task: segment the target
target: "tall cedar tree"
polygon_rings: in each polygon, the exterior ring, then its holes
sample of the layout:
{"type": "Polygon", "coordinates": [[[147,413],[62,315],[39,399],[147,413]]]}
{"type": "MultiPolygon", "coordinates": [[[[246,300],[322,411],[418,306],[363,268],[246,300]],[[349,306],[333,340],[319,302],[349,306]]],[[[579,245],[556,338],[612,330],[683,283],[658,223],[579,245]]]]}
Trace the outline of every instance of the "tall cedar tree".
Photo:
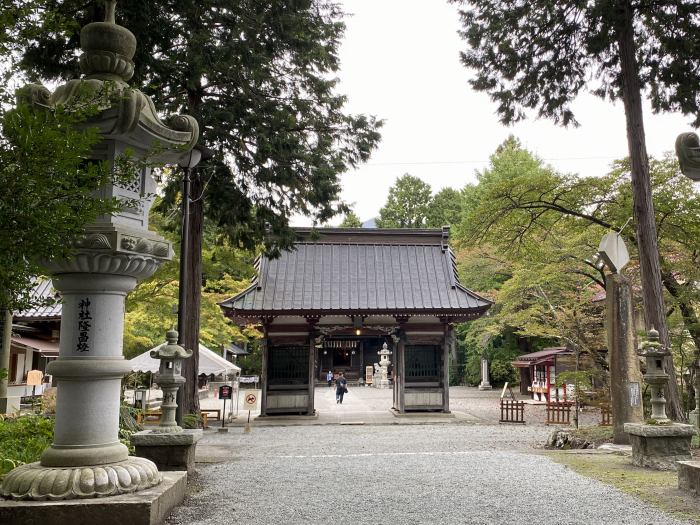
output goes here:
{"type": "MultiPolygon", "coordinates": [[[[663,294],[643,121],[642,94],[648,97],[655,111],[677,111],[695,116],[695,126],[700,124],[700,41],[696,38],[700,29],[700,7],[697,0],[662,0],[651,2],[636,0],[609,0],[553,2],[549,0],[449,0],[461,6],[462,35],[469,47],[461,56],[464,66],[476,70],[476,77],[469,82],[477,90],[487,92],[497,104],[501,121],[508,124],[524,118],[527,110],[536,110],[538,116],[549,118],[562,125],[577,125],[571,105],[577,94],[586,89],[603,98],[624,101],[634,200],[634,215],[639,252],[646,323],[657,328],[664,343],[669,343],[663,294]]],[[[668,391],[668,409],[672,419],[682,419],[682,411],[672,363],[669,357],[665,367],[672,377],[668,391]]]]}
{"type": "MultiPolygon", "coordinates": [[[[157,108],[167,113],[187,113],[200,121],[201,143],[216,152],[213,158],[199,166],[193,173],[188,298],[184,344],[195,351],[194,358],[187,360],[184,372],[188,381],[183,397],[183,413],[198,412],[196,375],[201,284],[201,243],[205,214],[217,224],[235,246],[252,249],[262,242],[271,254],[288,245],[293,237],[287,222],[292,215],[302,213],[322,222],[347,209],[339,200],[339,174],[367,160],[378,143],[380,122],[364,115],[349,115],[342,110],[347,98],[336,93],[339,44],[345,28],[340,7],[328,0],[184,0],[163,2],[124,0],[117,7],[118,22],[133,31],[138,41],[133,84],[153,98],[157,108]]],[[[35,22],[40,26],[16,35],[25,72],[46,79],[75,77],[79,73],[76,53],[79,43],[78,28],[91,21],[103,19],[102,1],[65,0],[45,4],[35,22]]],[[[177,193],[177,178],[171,181],[171,195],[177,193]]]]}

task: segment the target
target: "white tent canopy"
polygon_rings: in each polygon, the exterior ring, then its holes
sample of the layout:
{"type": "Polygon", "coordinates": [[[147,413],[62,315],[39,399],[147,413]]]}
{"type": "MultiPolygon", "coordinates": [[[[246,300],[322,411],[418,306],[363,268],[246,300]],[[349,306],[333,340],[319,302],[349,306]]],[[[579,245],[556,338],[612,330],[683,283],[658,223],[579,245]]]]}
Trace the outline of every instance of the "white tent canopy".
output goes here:
{"type": "MultiPolygon", "coordinates": [[[[241,368],[223,358],[200,343],[199,348],[199,364],[198,375],[215,375],[233,373],[240,375],[241,368]]],[[[157,372],[160,365],[160,360],[152,358],[149,353],[162,345],[160,345],[151,349],[128,361],[132,371],[147,372],[157,372]]]]}

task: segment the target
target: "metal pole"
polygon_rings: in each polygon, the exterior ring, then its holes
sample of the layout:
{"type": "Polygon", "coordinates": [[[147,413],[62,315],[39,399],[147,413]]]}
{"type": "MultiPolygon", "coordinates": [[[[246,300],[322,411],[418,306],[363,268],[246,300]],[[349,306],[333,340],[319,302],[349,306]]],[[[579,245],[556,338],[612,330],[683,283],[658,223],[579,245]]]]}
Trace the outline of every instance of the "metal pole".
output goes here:
{"type": "Polygon", "coordinates": [[[223,428],[225,427],[226,411],[226,397],[224,397],[223,409],[222,416],[221,427],[223,428]]]}
{"type": "MultiPolygon", "coordinates": [[[[183,186],[182,209],[181,241],[180,248],[179,285],[178,310],[178,344],[184,346],[186,310],[187,275],[189,240],[190,197],[191,167],[184,168],[183,186]]],[[[182,427],[183,421],[183,392],[184,388],[180,388],[177,393],[176,400],[177,398],[176,420],[178,425],[182,427]]]]}

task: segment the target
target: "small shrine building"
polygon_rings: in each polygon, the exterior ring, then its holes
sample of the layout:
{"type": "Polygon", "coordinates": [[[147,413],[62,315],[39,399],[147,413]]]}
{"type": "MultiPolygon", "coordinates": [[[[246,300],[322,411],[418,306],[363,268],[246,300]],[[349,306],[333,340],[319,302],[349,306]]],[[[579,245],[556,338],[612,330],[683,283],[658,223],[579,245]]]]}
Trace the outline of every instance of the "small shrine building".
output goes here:
{"type": "Polygon", "coordinates": [[[262,331],[261,415],[293,414],[314,415],[314,384],[325,382],[327,371],[342,372],[350,382],[371,383],[375,364],[379,361],[378,351],[387,343],[392,363],[390,374],[393,391],[393,410],[398,413],[417,411],[449,412],[449,356],[454,345],[453,324],[481,317],[492,303],[459,284],[453,252],[448,245],[449,228],[440,229],[351,229],[347,228],[297,229],[297,240],[292,249],[273,259],[263,256],[256,261],[257,276],[251,286],[236,296],[220,304],[224,313],[238,324],[257,324],[262,331]]]}

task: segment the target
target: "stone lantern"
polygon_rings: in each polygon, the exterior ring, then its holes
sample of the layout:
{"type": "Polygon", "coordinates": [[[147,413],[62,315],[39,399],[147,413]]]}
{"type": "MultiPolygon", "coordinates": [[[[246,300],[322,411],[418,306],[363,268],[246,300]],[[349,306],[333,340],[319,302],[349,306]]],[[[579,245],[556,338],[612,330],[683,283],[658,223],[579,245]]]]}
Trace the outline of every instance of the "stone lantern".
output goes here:
{"type": "Polygon", "coordinates": [[[195,118],[179,115],[167,124],[160,119],[151,99],[126,83],[133,76],[136,39],[131,32],[115,23],[115,1],[107,1],[105,21],[88,24],[82,29],[80,66],[84,76],[60,86],[52,93],[42,85],[29,85],[21,90],[21,96],[41,108],[62,106],[69,109],[88,100],[99,110],[85,124],[98,129],[101,140],[94,148],[88,161],[105,162],[113,169],[120,164],[120,157],[128,153],[133,160],[149,160],[134,169],[133,178],[118,178],[97,192],[101,197],[114,198],[125,204],[120,212],[100,217],[93,223],[86,226],[84,235],[76,241],[70,258],[47,262],[54,285],[63,298],[59,358],[48,366],[48,371],[58,383],[54,443],[40,456],[42,461],[17,467],[4,477],[0,495],[15,499],[58,500],[110,496],[139,491],[160,484],[162,476],[154,463],[145,458],[129,456],[127,447],[119,441],[119,422],[121,379],[130,368],[122,353],[125,297],[139,281],[152,275],[172,254],[171,244],[148,228],[148,213],[155,193],[150,167],[155,163],[175,163],[197,143],[199,131],[195,118]]]}
{"type": "Polygon", "coordinates": [[[169,330],[166,335],[167,343],[150,352],[150,357],[161,360],[159,370],[153,378],[163,392],[162,414],[159,429],[155,432],[166,433],[182,432],[182,428],[178,426],[175,417],[177,405],[176,400],[178,390],[185,382],[185,378],[181,375],[182,361],[192,356],[192,351],[177,345],[178,333],[174,330],[169,330]]]}
{"type": "Polygon", "coordinates": [[[640,344],[639,355],[645,358],[647,367],[646,372],[643,377],[644,381],[651,387],[651,419],[657,423],[666,423],[670,422],[666,414],[665,406],[666,402],[664,395],[664,388],[667,384],[670,376],[665,372],[663,365],[664,359],[669,355],[669,351],[663,345],[659,340],[659,332],[652,328],[648,333],[647,339],[640,344]]]}
{"type": "Polygon", "coordinates": [[[379,388],[385,388],[390,386],[390,382],[388,378],[388,368],[391,363],[389,357],[392,353],[388,348],[387,342],[384,342],[382,348],[377,352],[380,357],[380,361],[379,363],[380,367],[381,379],[379,383],[379,388]]]}
{"type": "Polygon", "coordinates": [[[629,436],[632,447],[632,461],[634,465],[661,470],[678,470],[678,462],[691,460],[690,447],[692,436],[696,434],[696,429],[691,425],[676,423],[669,420],[666,414],[663,390],[670,379],[663,366],[664,358],[670,354],[659,339],[659,333],[652,328],[648,333],[647,340],[640,344],[639,355],[646,359],[647,371],[643,378],[651,388],[651,398],[652,410],[651,417],[646,424],[629,422],[624,424],[624,430],[629,436]]]}

